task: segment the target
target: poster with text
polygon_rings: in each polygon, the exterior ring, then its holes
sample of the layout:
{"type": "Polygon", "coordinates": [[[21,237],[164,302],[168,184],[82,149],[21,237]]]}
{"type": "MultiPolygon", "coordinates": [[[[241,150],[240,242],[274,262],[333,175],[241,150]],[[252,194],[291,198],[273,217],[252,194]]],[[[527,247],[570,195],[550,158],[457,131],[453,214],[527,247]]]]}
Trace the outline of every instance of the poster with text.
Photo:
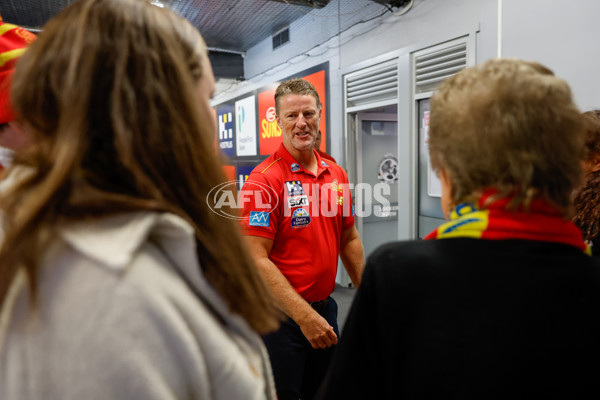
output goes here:
{"type": "Polygon", "coordinates": [[[255,96],[251,96],[235,102],[235,119],[236,129],[235,136],[237,156],[255,156],[257,153],[256,148],[257,144],[256,137],[256,115],[255,96]]]}
{"type": "Polygon", "coordinates": [[[235,156],[234,139],[234,127],[233,114],[234,106],[231,104],[226,104],[217,108],[218,135],[219,147],[226,155],[231,157],[235,156]]]}
{"type": "Polygon", "coordinates": [[[269,155],[274,153],[282,142],[282,133],[281,128],[277,125],[274,98],[275,88],[258,93],[259,136],[259,141],[260,155],[269,155]]]}

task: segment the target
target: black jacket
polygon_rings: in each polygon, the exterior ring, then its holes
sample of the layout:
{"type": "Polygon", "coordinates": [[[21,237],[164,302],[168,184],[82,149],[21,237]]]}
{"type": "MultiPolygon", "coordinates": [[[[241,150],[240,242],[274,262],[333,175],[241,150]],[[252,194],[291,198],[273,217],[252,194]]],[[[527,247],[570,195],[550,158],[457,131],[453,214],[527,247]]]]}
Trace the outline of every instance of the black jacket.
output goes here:
{"type": "Polygon", "coordinates": [[[583,254],[579,249],[567,245],[523,240],[507,240],[497,241],[459,238],[427,241],[390,243],[379,248],[369,258],[362,283],[351,309],[331,366],[319,396],[326,399],[503,399],[532,398],[579,398],[591,392],[596,399],[600,394],[600,259],[583,254]]]}

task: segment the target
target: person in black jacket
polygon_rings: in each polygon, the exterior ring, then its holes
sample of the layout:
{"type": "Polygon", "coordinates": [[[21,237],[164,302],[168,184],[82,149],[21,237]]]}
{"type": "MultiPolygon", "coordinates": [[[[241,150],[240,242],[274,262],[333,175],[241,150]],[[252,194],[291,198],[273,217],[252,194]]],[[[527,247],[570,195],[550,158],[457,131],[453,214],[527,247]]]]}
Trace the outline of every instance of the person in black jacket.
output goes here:
{"type": "Polygon", "coordinates": [[[433,166],[443,182],[442,206],[449,221],[421,240],[384,244],[371,255],[319,397],[326,399],[469,399],[580,398],[599,395],[600,371],[600,263],[591,254],[569,215],[570,194],[581,180],[581,161],[584,157],[584,128],[567,83],[540,64],[513,59],[496,59],[463,71],[443,83],[431,101],[429,150],[433,166]]]}
{"type": "Polygon", "coordinates": [[[583,113],[582,115],[586,124],[586,143],[587,155],[586,160],[583,165],[585,174],[584,184],[577,191],[574,197],[575,216],[573,218],[573,222],[582,230],[584,239],[590,246],[594,256],[600,255],[600,110],[594,110],[583,113]]]}

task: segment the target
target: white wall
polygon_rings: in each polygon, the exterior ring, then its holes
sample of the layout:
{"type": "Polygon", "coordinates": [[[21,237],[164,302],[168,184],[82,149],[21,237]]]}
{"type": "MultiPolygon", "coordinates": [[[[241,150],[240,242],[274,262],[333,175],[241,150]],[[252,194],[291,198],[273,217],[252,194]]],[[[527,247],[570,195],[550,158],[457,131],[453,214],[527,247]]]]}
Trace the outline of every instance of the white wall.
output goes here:
{"type": "Polygon", "coordinates": [[[371,58],[401,49],[421,45],[428,45],[473,32],[480,27],[477,43],[477,61],[494,56],[497,52],[497,0],[415,0],[413,8],[404,16],[394,16],[381,5],[369,0],[332,0],[325,8],[313,11],[290,26],[290,43],[273,51],[270,37],[247,51],[244,62],[247,81],[226,86],[227,90],[218,91],[212,104],[221,103],[326,61],[330,62],[330,105],[331,154],[337,159],[343,160],[342,103],[342,85],[340,72],[356,64],[368,63],[371,58]],[[318,46],[329,37],[333,38],[318,46]],[[383,17],[373,18],[382,13],[383,17]]]}
{"type": "Polygon", "coordinates": [[[572,0],[568,1],[556,0],[504,0],[502,16],[502,55],[538,61],[553,70],[556,75],[566,80],[572,87],[576,101],[581,109],[585,111],[594,108],[600,108],[600,81],[598,77],[600,69],[600,53],[597,48],[600,37],[600,3],[596,0],[572,0]]]}
{"type": "Polygon", "coordinates": [[[330,117],[332,156],[342,160],[342,89],[340,72],[358,64],[368,64],[371,58],[405,48],[415,48],[424,44],[431,44],[480,28],[476,40],[476,62],[480,63],[498,54],[498,4],[502,4],[501,56],[516,57],[539,61],[567,80],[573,89],[576,101],[583,110],[600,107],[600,80],[596,78],[600,65],[600,52],[596,50],[600,34],[600,3],[596,0],[483,0],[415,0],[412,10],[399,18],[388,12],[372,21],[356,24],[362,20],[372,18],[384,11],[384,7],[370,0],[332,0],[326,8],[311,11],[308,15],[293,23],[290,28],[290,42],[276,50],[271,50],[271,38],[266,39],[248,51],[245,58],[246,82],[220,85],[213,103],[218,104],[326,61],[330,62],[330,117]],[[329,37],[333,38],[320,46],[314,47],[329,37]]]}

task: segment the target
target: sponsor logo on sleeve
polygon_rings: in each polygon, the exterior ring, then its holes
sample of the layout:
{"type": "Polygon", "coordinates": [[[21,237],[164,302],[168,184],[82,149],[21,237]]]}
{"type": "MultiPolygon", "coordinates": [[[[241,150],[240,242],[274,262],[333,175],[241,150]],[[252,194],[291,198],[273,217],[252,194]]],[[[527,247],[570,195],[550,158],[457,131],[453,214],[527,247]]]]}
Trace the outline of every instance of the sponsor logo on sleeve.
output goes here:
{"type": "Polygon", "coordinates": [[[293,181],[286,181],[285,183],[287,190],[289,196],[296,196],[303,195],[305,194],[301,183],[298,179],[293,181]]]}
{"type": "Polygon", "coordinates": [[[251,211],[250,213],[249,222],[249,226],[268,227],[269,227],[270,219],[270,213],[268,212],[251,211]]]}
{"type": "Polygon", "coordinates": [[[292,215],[291,222],[291,226],[294,228],[304,227],[310,224],[311,219],[309,214],[307,210],[301,208],[297,209],[296,209],[292,215]]]}

